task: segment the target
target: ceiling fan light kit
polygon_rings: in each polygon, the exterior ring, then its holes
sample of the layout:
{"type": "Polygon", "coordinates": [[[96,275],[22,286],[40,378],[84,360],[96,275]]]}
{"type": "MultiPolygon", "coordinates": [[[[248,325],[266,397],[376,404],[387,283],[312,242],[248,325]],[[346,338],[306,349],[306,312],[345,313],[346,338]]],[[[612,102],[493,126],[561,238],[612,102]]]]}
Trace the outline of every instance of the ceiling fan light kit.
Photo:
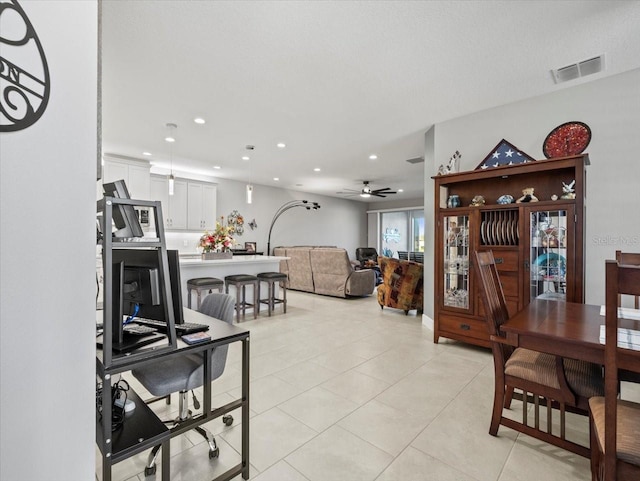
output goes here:
{"type": "Polygon", "coordinates": [[[370,181],[363,181],[363,188],[358,191],[351,189],[345,189],[346,192],[336,192],[339,194],[343,194],[347,196],[353,196],[358,195],[364,198],[368,198],[372,196],[384,198],[390,194],[396,194],[397,192],[392,190],[388,187],[377,189],[371,189],[370,185],[370,181]]]}

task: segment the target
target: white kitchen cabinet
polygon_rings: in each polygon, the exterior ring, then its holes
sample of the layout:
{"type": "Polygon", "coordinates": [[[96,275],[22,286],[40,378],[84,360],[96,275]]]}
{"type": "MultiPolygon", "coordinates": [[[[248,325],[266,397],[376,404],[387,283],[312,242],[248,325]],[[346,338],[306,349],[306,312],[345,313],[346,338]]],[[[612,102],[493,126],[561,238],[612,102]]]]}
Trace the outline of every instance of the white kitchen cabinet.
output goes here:
{"type": "Polygon", "coordinates": [[[216,218],[216,197],[217,189],[215,185],[204,183],[190,181],[188,184],[188,209],[187,213],[188,225],[188,230],[211,230],[215,228],[216,218]]]}
{"type": "Polygon", "coordinates": [[[188,193],[187,186],[187,181],[183,179],[174,179],[174,195],[169,197],[168,190],[168,180],[166,176],[151,176],[150,188],[152,200],[157,200],[161,202],[166,230],[187,230],[187,197],[188,193]]]}
{"type": "Polygon", "coordinates": [[[125,180],[131,199],[150,200],[150,166],[148,162],[134,160],[120,159],[105,156],[104,163],[102,183],[106,183],[121,179],[125,180]]]}

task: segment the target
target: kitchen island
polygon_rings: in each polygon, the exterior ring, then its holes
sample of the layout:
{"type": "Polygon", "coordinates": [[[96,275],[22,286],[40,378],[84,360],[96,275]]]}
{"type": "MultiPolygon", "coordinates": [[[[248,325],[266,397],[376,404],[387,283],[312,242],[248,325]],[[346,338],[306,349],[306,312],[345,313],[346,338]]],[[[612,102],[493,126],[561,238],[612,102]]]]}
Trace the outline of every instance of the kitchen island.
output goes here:
{"type": "MultiPolygon", "coordinates": [[[[182,287],[183,306],[187,306],[188,298],[186,287],[186,283],[189,279],[203,277],[213,277],[224,280],[225,276],[239,274],[245,274],[256,275],[263,272],[280,272],[280,261],[286,261],[289,257],[277,256],[255,255],[245,255],[235,256],[229,259],[203,260],[199,257],[187,254],[180,256],[180,272],[182,287]]],[[[251,302],[251,289],[247,289],[247,300],[251,302]]],[[[195,307],[195,293],[191,304],[195,307]]],[[[232,288],[229,293],[235,295],[232,288]]]]}

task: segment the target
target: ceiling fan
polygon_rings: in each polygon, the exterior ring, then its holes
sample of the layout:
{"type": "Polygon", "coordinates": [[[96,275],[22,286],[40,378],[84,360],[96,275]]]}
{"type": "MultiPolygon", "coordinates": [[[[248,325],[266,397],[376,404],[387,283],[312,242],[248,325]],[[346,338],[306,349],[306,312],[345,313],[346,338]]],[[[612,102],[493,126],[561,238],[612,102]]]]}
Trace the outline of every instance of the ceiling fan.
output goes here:
{"type": "Polygon", "coordinates": [[[364,198],[367,198],[373,196],[385,198],[389,194],[396,194],[397,192],[392,190],[388,187],[377,189],[372,189],[370,186],[370,181],[363,181],[363,187],[361,190],[343,189],[346,191],[335,192],[338,194],[349,196],[353,196],[358,195],[364,198]]]}

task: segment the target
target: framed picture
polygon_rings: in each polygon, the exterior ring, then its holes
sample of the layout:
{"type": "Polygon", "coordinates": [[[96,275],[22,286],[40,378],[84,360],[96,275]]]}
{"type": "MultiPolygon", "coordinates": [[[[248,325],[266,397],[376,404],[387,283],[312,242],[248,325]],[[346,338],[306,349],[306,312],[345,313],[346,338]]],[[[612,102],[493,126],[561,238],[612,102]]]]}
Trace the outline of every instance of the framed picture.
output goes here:
{"type": "Polygon", "coordinates": [[[244,247],[245,245],[245,249],[249,252],[256,252],[256,242],[245,242],[244,247]]]}

